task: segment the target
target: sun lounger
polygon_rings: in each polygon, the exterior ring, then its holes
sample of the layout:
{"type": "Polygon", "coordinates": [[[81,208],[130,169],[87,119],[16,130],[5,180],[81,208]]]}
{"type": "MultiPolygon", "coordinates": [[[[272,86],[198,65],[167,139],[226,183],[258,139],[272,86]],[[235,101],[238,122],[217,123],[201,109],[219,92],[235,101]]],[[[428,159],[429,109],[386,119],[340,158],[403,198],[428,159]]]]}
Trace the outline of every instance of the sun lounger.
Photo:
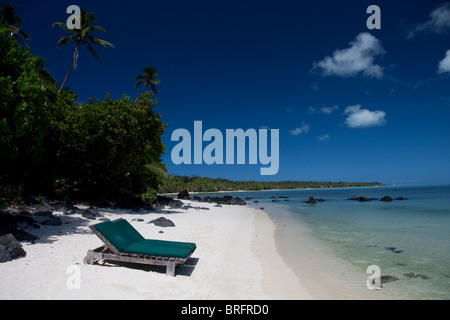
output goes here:
{"type": "Polygon", "coordinates": [[[144,264],[166,266],[166,275],[175,276],[175,266],[186,263],[186,261],[196,249],[196,243],[167,241],[146,239],[124,219],[119,219],[114,221],[109,221],[96,224],[90,227],[93,232],[102,240],[105,245],[96,249],[87,251],[87,255],[84,259],[84,264],[92,264],[99,260],[115,262],[127,262],[144,264]]]}

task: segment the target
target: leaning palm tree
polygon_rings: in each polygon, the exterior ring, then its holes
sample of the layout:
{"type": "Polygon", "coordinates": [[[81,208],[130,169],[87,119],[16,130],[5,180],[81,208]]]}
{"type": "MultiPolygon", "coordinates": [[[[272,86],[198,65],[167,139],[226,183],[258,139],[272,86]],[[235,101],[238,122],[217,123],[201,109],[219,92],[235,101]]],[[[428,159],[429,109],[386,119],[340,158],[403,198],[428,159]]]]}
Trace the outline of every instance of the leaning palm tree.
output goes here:
{"type": "Polygon", "coordinates": [[[99,26],[92,26],[91,23],[95,21],[95,15],[91,12],[86,12],[84,8],[81,11],[81,24],[80,22],[81,29],[69,29],[65,23],[57,22],[54,23],[53,26],[58,25],[62,29],[69,32],[70,34],[59,39],[58,44],[58,48],[59,48],[69,43],[75,43],[75,48],[72,61],[70,65],[69,69],[63,82],[58,91],[59,94],[63,89],[72,70],[72,69],[76,69],[77,65],[78,55],[78,51],[81,44],[87,45],[87,49],[89,50],[96,60],[98,60],[101,64],[101,60],[100,58],[93,48],[90,43],[95,44],[103,45],[105,47],[107,46],[114,47],[114,45],[104,40],[95,37],[90,34],[96,31],[105,32],[105,29],[99,26]]]}
{"type": "Polygon", "coordinates": [[[135,79],[139,81],[136,84],[136,88],[142,84],[148,89],[149,86],[150,88],[150,93],[154,94],[156,95],[159,91],[159,90],[156,85],[160,84],[160,79],[157,79],[157,70],[150,66],[148,66],[143,68],[143,74],[136,77],[135,79]]]}
{"type": "Polygon", "coordinates": [[[9,4],[3,4],[2,2],[0,9],[0,23],[4,25],[9,31],[12,37],[13,37],[19,42],[23,44],[27,47],[29,47],[22,38],[27,39],[25,40],[31,41],[31,37],[25,32],[20,28],[23,26],[23,22],[21,21],[20,17],[16,16],[15,11],[16,8],[9,4]]]}

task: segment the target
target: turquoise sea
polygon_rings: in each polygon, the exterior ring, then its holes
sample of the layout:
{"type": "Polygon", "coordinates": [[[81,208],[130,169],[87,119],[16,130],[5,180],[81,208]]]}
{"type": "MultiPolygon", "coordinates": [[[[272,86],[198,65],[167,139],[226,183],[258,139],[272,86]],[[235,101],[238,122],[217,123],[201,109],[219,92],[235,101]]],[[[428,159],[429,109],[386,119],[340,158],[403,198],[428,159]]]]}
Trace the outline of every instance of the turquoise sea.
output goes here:
{"type": "MultiPolygon", "coordinates": [[[[306,257],[305,251],[295,249],[304,247],[304,227],[308,228],[310,235],[322,243],[338,258],[344,261],[365,280],[369,276],[366,269],[372,264],[380,267],[382,287],[379,291],[378,298],[383,298],[383,291],[390,294],[389,298],[410,299],[450,299],[450,185],[427,185],[425,186],[398,186],[269,191],[255,192],[244,192],[233,195],[243,198],[252,197],[246,202],[257,209],[262,207],[278,225],[277,231],[280,241],[279,246],[285,245],[288,255],[295,256],[296,252],[306,257]],[[407,200],[395,200],[387,202],[376,200],[363,202],[346,199],[360,196],[371,198],[381,198],[388,195],[392,198],[403,197],[407,200]],[[326,200],[315,204],[304,203],[310,197],[326,200]]],[[[337,270],[343,266],[322,266],[325,274],[329,272],[331,278],[336,275],[343,281],[349,280],[340,276],[346,270],[337,270]]],[[[360,290],[365,287],[365,283],[359,279],[360,290]]],[[[299,256],[298,262],[303,258],[299,256]]]]}

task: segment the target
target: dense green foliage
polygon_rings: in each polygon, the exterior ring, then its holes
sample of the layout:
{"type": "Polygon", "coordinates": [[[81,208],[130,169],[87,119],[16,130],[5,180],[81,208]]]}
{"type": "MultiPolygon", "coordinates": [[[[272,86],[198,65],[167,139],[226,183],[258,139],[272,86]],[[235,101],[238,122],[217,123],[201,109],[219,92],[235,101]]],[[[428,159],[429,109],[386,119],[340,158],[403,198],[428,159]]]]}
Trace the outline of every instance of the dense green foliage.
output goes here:
{"type": "Polygon", "coordinates": [[[31,41],[31,36],[22,30],[23,24],[22,20],[15,14],[16,7],[9,4],[4,4],[2,3],[0,7],[0,23],[8,29],[8,33],[13,36],[15,40],[16,40],[27,47],[25,40],[31,41]]]}
{"type": "Polygon", "coordinates": [[[328,182],[306,181],[281,181],[273,182],[251,181],[233,181],[222,179],[216,179],[194,176],[191,177],[175,175],[166,177],[163,182],[159,187],[159,192],[170,193],[186,190],[190,192],[208,192],[227,191],[250,190],[290,189],[315,188],[351,187],[371,186],[382,185],[376,182],[372,183],[348,182],[328,182]]]}
{"type": "Polygon", "coordinates": [[[154,104],[151,94],[147,92],[133,99],[125,95],[120,99],[114,100],[107,96],[101,100],[92,97],[87,104],[76,103],[76,95],[68,90],[64,90],[59,94],[50,74],[43,69],[44,62],[42,58],[32,56],[29,50],[21,47],[6,28],[0,28],[0,198],[13,199],[32,194],[36,195],[43,194],[66,196],[78,195],[93,198],[113,196],[122,190],[139,194],[146,192],[151,194],[151,189],[156,187],[160,178],[165,175],[166,168],[161,162],[161,156],[165,147],[161,139],[166,125],[161,122],[161,115],[154,112],[154,104]]]}
{"type": "Polygon", "coordinates": [[[113,100],[108,96],[101,100],[93,98],[86,104],[68,109],[62,104],[54,107],[54,134],[59,140],[58,148],[56,153],[62,175],[72,183],[77,183],[87,190],[94,188],[96,192],[111,193],[114,189],[125,188],[140,192],[148,184],[152,184],[152,179],[146,179],[142,167],[152,163],[161,163],[160,157],[164,150],[164,146],[161,139],[165,126],[160,120],[161,115],[153,112],[154,105],[149,93],[144,93],[138,98],[132,99],[125,95],[120,100],[113,100]]]}
{"type": "Polygon", "coordinates": [[[29,183],[35,178],[34,173],[39,171],[43,164],[44,137],[50,132],[50,121],[46,110],[55,92],[55,87],[45,85],[40,76],[39,59],[31,56],[29,50],[23,50],[17,42],[11,37],[9,31],[3,27],[0,31],[0,164],[0,184],[10,184],[19,181],[23,183],[29,183]]]}

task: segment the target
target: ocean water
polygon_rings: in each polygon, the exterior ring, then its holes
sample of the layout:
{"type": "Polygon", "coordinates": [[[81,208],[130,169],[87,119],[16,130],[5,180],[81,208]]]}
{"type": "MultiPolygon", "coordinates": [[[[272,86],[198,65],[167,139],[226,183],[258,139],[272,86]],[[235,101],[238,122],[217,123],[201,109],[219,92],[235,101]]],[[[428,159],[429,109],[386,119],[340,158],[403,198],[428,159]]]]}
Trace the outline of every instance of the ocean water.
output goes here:
{"type": "Polygon", "coordinates": [[[327,255],[333,254],[336,259],[323,265],[316,264],[317,272],[321,274],[321,278],[340,286],[346,298],[431,299],[450,299],[450,185],[429,185],[425,186],[399,186],[268,191],[256,192],[245,192],[233,195],[251,199],[246,202],[258,209],[262,207],[278,225],[277,232],[281,250],[288,261],[295,268],[295,263],[301,263],[307,259],[314,260],[314,256],[311,251],[321,251],[314,246],[305,246],[305,234],[314,238],[324,247],[327,255]],[[381,277],[381,290],[368,290],[365,282],[368,277],[367,268],[372,265],[379,266],[381,277]],[[360,195],[369,198],[381,198],[388,195],[392,198],[403,197],[408,199],[386,202],[375,200],[364,202],[346,200],[360,195]],[[313,205],[304,203],[310,196],[326,200],[313,205]]]}

